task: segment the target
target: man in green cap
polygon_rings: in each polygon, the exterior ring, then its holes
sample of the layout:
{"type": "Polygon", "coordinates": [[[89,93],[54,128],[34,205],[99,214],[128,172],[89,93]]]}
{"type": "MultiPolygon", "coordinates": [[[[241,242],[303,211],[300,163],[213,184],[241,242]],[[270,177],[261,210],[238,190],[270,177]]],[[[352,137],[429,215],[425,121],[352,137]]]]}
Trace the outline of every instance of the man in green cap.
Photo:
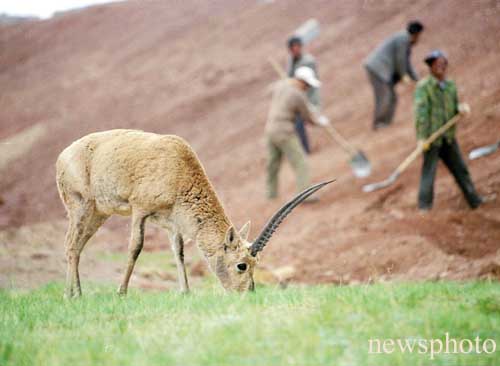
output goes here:
{"type": "Polygon", "coordinates": [[[455,136],[456,127],[452,127],[448,131],[429,146],[424,145],[427,138],[458,113],[470,114],[470,107],[465,103],[459,104],[456,86],[454,82],[446,78],[448,62],[447,58],[441,50],[432,51],[425,59],[425,63],[430,67],[430,75],[419,82],[416,89],[414,106],[415,110],[416,128],[418,143],[423,147],[424,155],[418,200],[419,209],[426,212],[432,208],[434,192],[433,188],[438,162],[440,158],[454,177],[462,191],[470,207],[474,209],[481,205],[484,199],[478,195],[472,182],[467,167],[464,162],[455,136]]]}

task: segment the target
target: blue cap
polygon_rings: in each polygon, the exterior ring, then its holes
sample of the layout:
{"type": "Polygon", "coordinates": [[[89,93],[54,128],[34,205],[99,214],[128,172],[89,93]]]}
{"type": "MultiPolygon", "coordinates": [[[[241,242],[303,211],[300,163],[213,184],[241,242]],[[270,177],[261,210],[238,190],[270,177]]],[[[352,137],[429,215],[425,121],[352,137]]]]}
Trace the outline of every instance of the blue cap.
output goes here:
{"type": "Polygon", "coordinates": [[[433,50],[424,58],[424,62],[429,66],[431,66],[434,61],[438,58],[442,57],[446,59],[447,61],[447,57],[446,55],[443,51],[439,50],[433,50]]]}

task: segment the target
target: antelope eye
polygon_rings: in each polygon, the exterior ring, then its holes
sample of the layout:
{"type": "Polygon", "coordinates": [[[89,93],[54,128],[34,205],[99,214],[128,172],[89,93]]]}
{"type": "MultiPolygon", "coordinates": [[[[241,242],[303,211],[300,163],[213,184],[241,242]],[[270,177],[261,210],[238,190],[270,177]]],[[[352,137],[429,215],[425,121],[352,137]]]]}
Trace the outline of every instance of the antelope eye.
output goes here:
{"type": "Polygon", "coordinates": [[[237,266],[238,271],[243,272],[247,270],[247,263],[241,262],[243,263],[238,263],[237,266]]]}

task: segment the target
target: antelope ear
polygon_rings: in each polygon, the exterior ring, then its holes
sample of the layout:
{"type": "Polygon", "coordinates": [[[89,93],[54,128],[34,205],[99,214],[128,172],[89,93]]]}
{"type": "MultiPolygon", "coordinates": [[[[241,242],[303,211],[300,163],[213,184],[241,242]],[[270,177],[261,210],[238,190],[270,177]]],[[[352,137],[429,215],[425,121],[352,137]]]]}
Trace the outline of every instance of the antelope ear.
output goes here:
{"type": "Polygon", "coordinates": [[[233,247],[237,239],[236,238],[236,232],[233,226],[232,226],[228,228],[228,229],[225,236],[225,244],[229,247],[233,247]]]}
{"type": "Polygon", "coordinates": [[[245,240],[248,241],[248,239],[250,231],[250,226],[251,224],[249,220],[248,222],[243,225],[239,232],[240,237],[245,240]]]}

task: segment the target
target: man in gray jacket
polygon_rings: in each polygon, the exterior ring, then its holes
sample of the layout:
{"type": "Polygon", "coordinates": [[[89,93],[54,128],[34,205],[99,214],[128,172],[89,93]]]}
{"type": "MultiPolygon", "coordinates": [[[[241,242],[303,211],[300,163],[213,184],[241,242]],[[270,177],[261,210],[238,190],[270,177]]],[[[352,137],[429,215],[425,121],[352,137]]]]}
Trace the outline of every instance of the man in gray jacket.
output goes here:
{"type": "Polygon", "coordinates": [[[397,103],[397,96],[395,92],[395,85],[402,80],[406,82],[418,80],[418,76],[411,64],[410,57],[412,47],[417,44],[421,33],[425,27],[418,21],[413,21],[407,24],[407,29],[392,36],[387,39],[369,55],[364,64],[374,91],[375,99],[375,108],[373,126],[374,130],[388,126],[392,122],[397,103]]]}
{"type": "MultiPolygon", "coordinates": [[[[290,55],[287,69],[287,73],[289,77],[293,78],[297,69],[304,66],[311,68],[314,72],[316,79],[318,77],[316,61],[312,55],[303,52],[303,47],[301,38],[293,36],[288,41],[288,47],[290,55]]],[[[304,122],[300,115],[297,115],[295,127],[302,145],[306,153],[310,153],[310,148],[304,122]]],[[[319,110],[320,102],[319,87],[310,87],[307,92],[307,98],[310,103],[319,110]]]]}

